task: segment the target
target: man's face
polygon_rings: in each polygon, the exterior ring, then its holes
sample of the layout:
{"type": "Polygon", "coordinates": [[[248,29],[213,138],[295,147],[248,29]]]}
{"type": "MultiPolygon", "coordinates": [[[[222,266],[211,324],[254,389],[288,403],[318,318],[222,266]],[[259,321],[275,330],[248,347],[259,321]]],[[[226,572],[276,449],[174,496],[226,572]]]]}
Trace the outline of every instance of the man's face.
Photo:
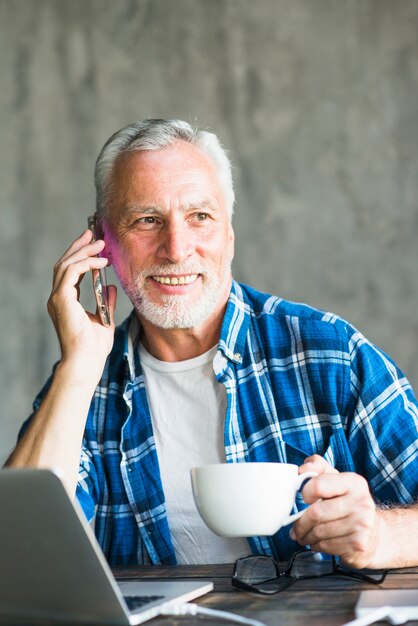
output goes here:
{"type": "Polygon", "coordinates": [[[222,191],[214,165],[198,148],[184,141],[180,141],[163,150],[125,153],[117,160],[112,178],[113,196],[105,228],[106,250],[125,291],[133,303],[139,315],[160,328],[196,328],[209,318],[222,315],[230,289],[234,238],[222,191]]]}

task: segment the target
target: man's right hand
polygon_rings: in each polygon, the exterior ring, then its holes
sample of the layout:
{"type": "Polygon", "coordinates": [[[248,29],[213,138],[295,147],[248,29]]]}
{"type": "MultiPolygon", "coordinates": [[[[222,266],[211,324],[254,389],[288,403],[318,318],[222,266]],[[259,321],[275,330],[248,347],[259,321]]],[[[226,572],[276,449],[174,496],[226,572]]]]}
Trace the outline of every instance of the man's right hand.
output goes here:
{"type": "Polygon", "coordinates": [[[107,263],[107,259],[95,256],[105,247],[102,239],[92,243],[92,233],[87,229],[68,249],[55,266],[52,292],[48,302],[48,310],[57,332],[61,347],[62,358],[56,369],[49,389],[38,410],[34,415],[26,431],[8,460],[7,465],[17,467],[30,467],[60,469],[70,494],[75,495],[78,476],[82,439],[92,395],[101,376],[106,359],[113,345],[114,327],[113,316],[116,300],[116,286],[109,287],[109,306],[111,327],[101,325],[99,314],[86,312],[79,302],[80,282],[89,270],[103,268],[107,263]]]}
{"type": "Polygon", "coordinates": [[[52,292],[48,301],[48,311],[57,333],[60,344],[62,356],[62,362],[73,365],[78,371],[81,378],[85,376],[100,378],[106,359],[113,345],[114,327],[113,317],[116,301],[116,287],[111,284],[108,288],[108,295],[111,326],[105,327],[101,322],[98,312],[94,313],[86,312],[79,301],[80,291],[80,284],[85,274],[93,269],[100,269],[105,267],[109,261],[105,258],[96,256],[104,249],[105,244],[103,240],[92,241],[92,234],[90,230],[85,230],[81,236],[74,241],[61,258],[57,262],[54,267],[52,292]]]}

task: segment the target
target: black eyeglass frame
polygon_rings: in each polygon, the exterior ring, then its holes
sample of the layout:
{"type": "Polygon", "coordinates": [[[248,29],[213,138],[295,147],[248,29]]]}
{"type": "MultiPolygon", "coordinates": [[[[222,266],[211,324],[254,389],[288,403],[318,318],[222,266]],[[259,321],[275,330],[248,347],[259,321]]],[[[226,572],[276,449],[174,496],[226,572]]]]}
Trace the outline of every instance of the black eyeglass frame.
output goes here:
{"type": "Polygon", "coordinates": [[[273,595],[285,590],[299,580],[303,580],[328,577],[336,575],[376,585],[382,584],[387,576],[388,570],[383,570],[379,578],[374,578],[360,570],[348,570],[339,564],[335,556],[331,557],[332,566],[332,570],[329,572],[299,576],[291,576],[291,572],[296,558],[302,554],[315,554],[315,551],[302,549],[295,552],[289,560],[285,569],[280,572],[278,563],[274,557],[267,555],[250,555],[237,559],[234,564],[234,569],[231,579],[232,587],[265,595],[273,595]],[[276,573],[276,577],[262,581],[253,585],[240,580],[237,575],[237,567],[239,563],[248,559],[260,558],[261,557],[266,559],[270,559],[274,565],[276,573]],[[277,590],[271,589],[261,589],[257,586],[284,578],[288,578],[289,582],[277,590]]]}

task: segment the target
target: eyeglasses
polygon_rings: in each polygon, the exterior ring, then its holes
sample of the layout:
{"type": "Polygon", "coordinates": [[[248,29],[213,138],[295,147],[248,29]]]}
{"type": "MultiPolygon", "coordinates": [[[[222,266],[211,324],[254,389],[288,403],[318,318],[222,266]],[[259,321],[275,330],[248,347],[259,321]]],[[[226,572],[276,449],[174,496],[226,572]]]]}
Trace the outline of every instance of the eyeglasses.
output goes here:
{"type": "Polygon", "coordinates": [[[294,553],[288,563],[283,565],[276,561],[273,557],[252,555],[238,559],[235,563],[232,579],[232,585],[238,588],[267,595],[271,595],[283,591],[299,580],[316,578],[337,575],[377,585],[383,582],[387,574],[387,570],[357,570],[341,565],[334,556],[330,559],[325,559],[322,554],[311,550],[302,550],[294,553]]]}

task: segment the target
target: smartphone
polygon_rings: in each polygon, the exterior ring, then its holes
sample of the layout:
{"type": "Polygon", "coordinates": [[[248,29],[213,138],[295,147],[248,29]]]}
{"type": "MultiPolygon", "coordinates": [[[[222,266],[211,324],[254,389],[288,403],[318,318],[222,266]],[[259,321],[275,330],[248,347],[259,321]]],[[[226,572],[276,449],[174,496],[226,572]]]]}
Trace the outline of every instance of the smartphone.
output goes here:
{"type": "MultiPolygon", "coordinates": [[[[104,326],[110,326],[110,316],[108,302],[106,275],[105,268],[100,269],[93,269],[92,272],[94,293],[101,321],[104,326]]],[[[88,217],[88,228],[93,232],[93,242],[102,236],[101,235],[97,218],[97,213],[88,217]]]]}

